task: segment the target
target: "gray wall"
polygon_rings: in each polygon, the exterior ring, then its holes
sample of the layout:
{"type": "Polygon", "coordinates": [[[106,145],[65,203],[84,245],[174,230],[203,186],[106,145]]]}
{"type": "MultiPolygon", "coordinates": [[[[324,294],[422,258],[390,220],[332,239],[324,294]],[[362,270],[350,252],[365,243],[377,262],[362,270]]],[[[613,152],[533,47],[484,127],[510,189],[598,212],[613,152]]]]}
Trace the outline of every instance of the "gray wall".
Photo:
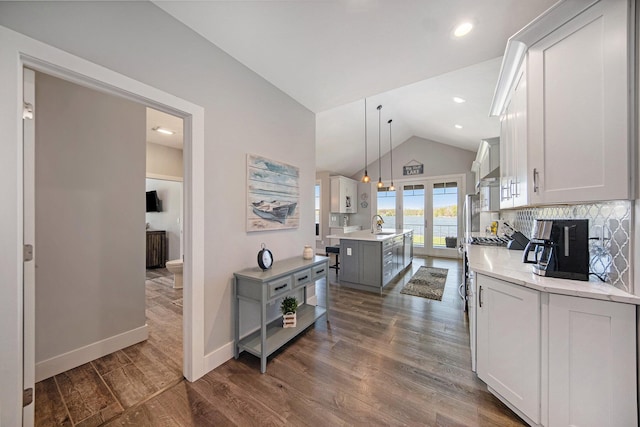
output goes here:
{"type": "MultiPolygon", "coordinates": [[[[467,187],[466,194],[471,191],[470,183],[472,183],[470,171],[472,163],[475,159],[477,153],[414,136],[397,147],[393,149],[393,176],[396,187],[401,180],[412,179],[420,179],[445,175],[458,174],[465,174],[467,187]],[[424,165],[424,175],[402,176],[404,166],[413,160],[424,165]]],[[[376,158],[367,168],[372,179],[372,184],[358,183],[358,194],[367,193],[369,197],[369,203],[367,208],[359,208],[357,214],[352,215],[350,225],[362,225],[364,229],[370,227],[372,214],[375,214],[375,186],[378,175],[378,163],[376,158]]],[[[387,187],[390,183],[390,154],[385,154],[381,160],[382,180],[387,187]]],[[[357,180],[362,178],[363,170],[350,177],[357,180]]]]}
{"type": "Polygon", "coordinates": [[[149,230],[165,230],[167,242],[167,260],[173,260],[181,258],[183,254],[182,237],[183,225],[182,227],[183,215],[183,182],[157,179],[146,179],[146,191],[156,190],[161,203],[162,212],[147,212],[145,216],[146,223],[149,225],[149,230]]]}
{"type": "MultiPolygon", "coordinates": [[[[261,243],[265,242],[274,254],[276,260],[301,255],[304,245],[314,241],[315,115],[254,73],[149,2],[0,2],[0,24],[201,106],[205,108],[205,204],[204,208],[205,224],[204,282],[205,286],[205,353],[212,352],[232,342],[232,279],[234,271],[253,266],[261,243]],[[298,229],[253,233],[245,232],[246,198],[246,153],[259,154],[300,168],[300,210],[301,224],[298,229]]],[[[16,180],[2,183],[10,196],[15,196],[16,180]]],[[[11,158],[16,159],[13,141],[2,142],[11,158]]],[[[15,253],[12,236],[2,253],[15,253]]],[[[11,228],[5,231],[9,237],[16,232],[12,223],[11,228]]],[[[258,324],[256,315],[244,324],[258,324]]]]}
{"type": "Polygon", "coordinates": [[[145,108],[135,103],[87,89],[37,72],[36,77],[36,312],[36,363],[145,325],[144,265],[145,261],[144,205],[145,171],[145,108]]]}
{"type": "Polygon", "coordinates": [[[183,178],[183,150],[147,142],[146,147],[146,171],[148,176],[151,175],[156,179],[159,175],[166,177],[183,178]]]}

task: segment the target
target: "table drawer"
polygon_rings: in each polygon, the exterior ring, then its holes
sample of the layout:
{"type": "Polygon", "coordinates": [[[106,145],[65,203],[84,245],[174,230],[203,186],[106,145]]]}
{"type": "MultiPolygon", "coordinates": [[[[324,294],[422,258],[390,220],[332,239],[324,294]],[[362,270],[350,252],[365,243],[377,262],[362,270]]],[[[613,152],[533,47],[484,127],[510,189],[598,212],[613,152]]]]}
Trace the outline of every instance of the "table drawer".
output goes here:
{"type": "Polygon", "coordinates": [[[312,280],[314,281],[319,279],[325,277],[328,268],[327,264],[323,264],[312,267],[312,280]]]}
{"type": "Polygon", "coordinates": [[[294,273],[293,276],[293,283],[294,287],[300,286],[308,283],[311,282],[311,269],[307,269],[294,273]]]}
{"type": "Polygon", "coordinates": [[[287,292],[292,289],[292,276],[288,276],[277,280],[272,281],[267,283],[268,289],[268,297],[270,299],[287,292]]]}

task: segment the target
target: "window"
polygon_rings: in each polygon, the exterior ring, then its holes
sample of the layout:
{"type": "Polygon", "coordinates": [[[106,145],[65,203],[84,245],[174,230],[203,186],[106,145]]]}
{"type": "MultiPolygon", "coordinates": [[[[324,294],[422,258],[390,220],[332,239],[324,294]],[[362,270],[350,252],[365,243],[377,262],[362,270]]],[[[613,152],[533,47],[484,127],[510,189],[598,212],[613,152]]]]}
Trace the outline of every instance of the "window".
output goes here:
{"type": "Polygon", "coordinates": [[[388,187],[383,187],[378,189],[377,196],[377,214],[383,218],[384,222],[383,227],[396,229],[396,190],[390,191],[388,187]]]}
{"type": "Polygon", "coordinates": [[[458,221],[458,190],[456,182],[448,182],[444,183],[434,183],[433,188],[433,216],[432,220],[433,228],[433,247],[446,247],[446,237],[458,239],[458,229],[457,225],[458,221]]]}
{"type": "Polygon", "coordinates": [[[315,216],[316,232],[316,236],[320,236],[320,188],[320,184],[316,184],[315,187],[315,216]]]}

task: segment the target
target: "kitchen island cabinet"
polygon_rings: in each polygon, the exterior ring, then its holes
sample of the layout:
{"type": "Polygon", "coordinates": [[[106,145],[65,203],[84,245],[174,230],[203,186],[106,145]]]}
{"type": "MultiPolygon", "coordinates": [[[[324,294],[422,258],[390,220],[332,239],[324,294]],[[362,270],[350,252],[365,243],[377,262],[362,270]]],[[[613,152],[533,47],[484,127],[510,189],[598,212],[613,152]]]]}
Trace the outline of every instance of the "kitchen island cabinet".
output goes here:
{"type": "Polygon", "coordinates": [[[345,286],[372,292],[379,292],[412,262],[413,251],[411,246],[413,238],[413,230],[385,230],[377,235],[367,230],[339,235],[332,235],[327,237],[340,239],[340,251],[341,261],[339,275],[340,283],[345,286]]]}

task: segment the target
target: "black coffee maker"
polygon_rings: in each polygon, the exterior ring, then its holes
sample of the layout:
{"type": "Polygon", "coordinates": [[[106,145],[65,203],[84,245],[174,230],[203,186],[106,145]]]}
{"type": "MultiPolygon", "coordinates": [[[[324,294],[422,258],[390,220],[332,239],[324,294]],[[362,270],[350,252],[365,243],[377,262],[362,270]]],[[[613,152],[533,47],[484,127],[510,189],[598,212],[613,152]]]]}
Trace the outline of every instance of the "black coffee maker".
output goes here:
{"type": "Polygon", "coordinates": [[[550,220],[540,219],[535,222],[532,232],[532,238],[523,253],[523,263],[533,263],[533,273],[543,276],[587,281],[589,277],[588,220],[584,219],[568,220],[550,220]],[[534,260],[529,259],[533,250],[534,260]]]}

